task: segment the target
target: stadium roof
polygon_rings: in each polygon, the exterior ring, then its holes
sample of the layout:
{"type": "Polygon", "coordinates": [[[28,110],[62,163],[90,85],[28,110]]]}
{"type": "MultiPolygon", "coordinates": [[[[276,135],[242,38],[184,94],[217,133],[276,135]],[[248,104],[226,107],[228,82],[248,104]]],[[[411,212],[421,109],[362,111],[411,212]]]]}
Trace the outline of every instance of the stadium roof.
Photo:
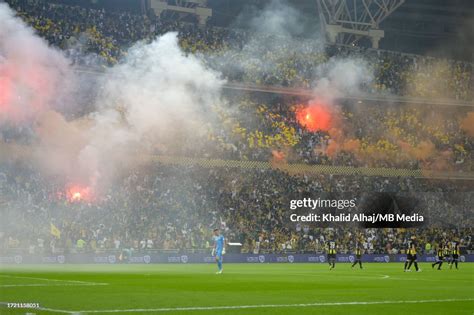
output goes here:
{"type": "MultiPolygon", "coordinates": [[[[380,48],[420,54],[425,54],[473,61],[474,51],[474,16],[474,0],[407,0],[380,25],[385,31],[385,37],[380,44],[380,48]]],[[[271,1],[265,0],[243,0],[239,1],[227,0],[208,0],[209,5],[213,8],[213,23],[222,26],[227,26],[232,24],[236,17],[243,13],[246,7],[252,6],[262,8],[271,1]]],[[[301,20],[305,23],[318,25],[318,10],[316,0],[286,0],[289,4],[303,12],[306,18],[301,20]]],[[[311,25],[306,25],[306,29],[313,29],[311,25]]]]}
{"type": "MultiPolygon", "coordinates": [[[[385,36],[380,43],[380,49],[400,51],[419,54],[427,54],[437,56],[470,61],[474,61],[474,4],[474,0],[406,0],[402,5],[382,22],[381,27],[385,32],[385,36]]],[[[300,21],[303,31],[301,35],[310,37],[319,32],[319,16],[317,0],[208,0],[208,5],[214,13],[210,22],[214,25],[224,27],[246,27],[245,19],[254,16],[256,12],[264,8],[273,1],[288,4],[302,14],[300,21]]],[[[141,12],[149,0],[48,0],[55,2],[92,7],[102,7],[109,10],[121,10],[141,12]]],[[[343,0],[350,2],[363,0],[343,0]]],[[[363,41],[359,44],[364,45],[363,41]]],[[[176,0],[167,0],[171,2],[176,0]]]]}

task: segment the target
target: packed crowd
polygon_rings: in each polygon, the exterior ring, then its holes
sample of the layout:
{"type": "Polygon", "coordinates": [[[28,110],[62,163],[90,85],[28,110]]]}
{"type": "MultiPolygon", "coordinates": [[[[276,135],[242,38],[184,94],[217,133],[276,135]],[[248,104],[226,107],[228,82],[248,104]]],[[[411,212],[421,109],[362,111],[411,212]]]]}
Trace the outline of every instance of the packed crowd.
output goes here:
{"type": "Polygon", "coordinates": [[[379,91],[387,91],[394,94],[420,97],[449,98],[460,100],[471,100],[472,96],[474,78],[473,67],[471,63],[395,53],[385,51],[331,46],[325,46],[318,41],[300,38],[294,39],[242,30],[218,28],[211,25],[201,28],[196,25],[177,21],[167,21],[157,18],[152,14],[141,16],[125,12],[112,12],[74,6],[66,6],[42,0],[6,0],[14,10],[42,36],[52,44],[65,50],[74,62],[92,66],[100,62],[106,65],[113,65],[126,56],[127,49],[139,40],[149,41],[161,34],[171,31],[179,32],[180,44],[184,51],[198,55],[211,67],[221,71],[228,80],[240,81],[254,84],[275,85],[298,87],[310,87],[318,78],[320,68],[332,57],[350,57],[359,62],[367,62],[367,67],[375,73],[375,82],[368,82],[365,88],[368,92],[379,91]]]}
{"type": "Polygon", "coordinates": [[[30,167],[3,163],[0,173],[1,207],[0,243],[2,250],[20,248],[35,253],[54,251],[67,252],[132,249],[137,251],[158,249],[190,251],[209,248],[212,244],[212,228],[220,227],[228,240],[242,242],[244,252],[323,252],[325,241],[332,239],[337,241],[341,252],[351,251],[357,243],[371,253],[402,253],[411,237],[416,236],[421,246],[455,239],[468,249],[472,250],[472,207],[474,196],[467,183],[394,178],[313,175],[290,175],[274,169],[262,170],[250,170],[226,168],[201,168],[197,166],[175,166],[158,164],[137,169],[129,175],[117,180],[109,189],[76,199],[65,196],[65,184],[58,180],[47,179],[30,167]],[[289,208],[289,200],[309,197],[327,199],[347,199],[347,195],[359,197],[368,192],[385,192],[416,199],[426,218],[425,225],[415,228],[365,228],[356,224],[318,225],[292,222],[289,217],[294,211],[289,208]],[[51,234],[51,223],[60,231],[60,235],[51,234]]]}
{"type": "MultiPolygon", "coordinates": [[[[159,164],[138,169],[122,178],[117,178],[107,189],[95,187],[93,194],[74,199],[67,196],[64,179],[47,177],[32,166],[22,165],[2,160],[0,164],[0,250],[25,248],[34,253],[45,251],[87,251],[133,249],[197,250],[212,247],[211,230],[220,226],[228,240],[241,241],[244,252],[322,252],[327,239],[336,239],[343,253],[354,249],[356,242],[372,253],[402,253],[413,235],[425,249],[443,240],[459,240],[464,248],[472,250],[472,186],[464,182],[432,181],[426,179],[312,175],[290,175],[276,169],[202,168],[190,165],[185,167],[159,164]],[[342,198],[346,192],[355,196],[368,192],[387,192],[415,199],[426,207],[428,221],[423,227],[375,229],[352,225],[320,226],[291,223],[289,201],[319,194],[334,199],[342,198]],[[60,231],[59,235],[51,235],[51,223],[60,231]]],[[[75,63],[88,66],[113,65],[125,57],[127,48],[141,40],[149,40],[168,31],[178,31],[181,46],[185,52],[195,54],[230,80],[258,84],[309,87],[317,77],[317,69],[334,56],[364,59],[377,78],[365,87],[368,91],[387,90],[394,94],[428,97],[448,97],[465,101],[472,98],[473,64],[377,51],[360,51],[355,48],[329,47],[307,39],[274,38],[270,35],[254,34],[246,31],[207,27],[137,15],[78,7],[69,7],[42,0],[6,0],[22,18],[50,43],[63,49],[75,63]]],[[[279,163],[303,163],[324,165],[393,167],[473,171],[473,140],[460,128],[460,121],[466,114],[465,110],[411,106],[383,106],[345,102],[338,106],[336,116],[342,121],[329,130],[311,131],[298,122],[296,113],[307,100],[250,94],[225,97],[230,106],[214,108],[219,121],[209,129],[201,151],[192,153],[199,157],[268,161],[279,163]]],[[[0,142],[26,144],[34,138],[34,131],[25,127],[1,125],[0,142]]]]}
{"type": "Polygon", "coordinates": [[[461,122],[467,111],[428,106],[382,106],[378,103],[367,103],[346,102],[340,106],[331,106],[326,109],[334,122],[325,130],[312,130],[298,119],[298,112],[307,105],[305,99],[259,95],[229,98],[229,102],[239,109],[233,111],[217,108],[220,124],[216,124],[209,134],[211,140],[218,149],[217,156],[242,160],[272,160],[276,157],[291,163],[367,167],[390,167],[414,169],[473,171],[473,138],[461,129],[461,122]]]}
{"type": "MultiPolygon", "coordinates": [[[[350,56],[365,59],[374,70],[377,78],[371,89],[389,89],[392,93],[401,94],[407,92],[399,82],[405,82],[416,95],[443,97],[449,95],[445,90],[456,93],[455,98],[468,99],[472,83],[472,65],[450,61],[441,62],[427,57],[403,55],[380,51],[359,51],[342,47],[326,47],[307,39],[274,38],[242,31],[211,27],[199,28],[192,24],[165,21],[147,16],[139,16],[124,12],[110,12],[80,7],[69,7],[40,0],[8,0],[10,5],[49,42],[66,50],[74,62],[96,64],[97,58],[113,64],[119,61],[128,47],[141,39],[148,40],[159,34],[172,30],[179,30],[181,47],[186,51],[200,56],[213,67],[220,69],[228,79],[254,83],[298,86],[312,84],[316,69],[334,56],[350,56]],[[422,86],[418,78],[429,78],[434,85],[422,86]],[[450,78],[449,72],[456,72],[455,79],[444,81],[433,78],[450,78]],[[258,50],[278,43],[277,49],[258,50]],[[92,59],[90,52],[98,56],[92,59]],[[430,70],[430,63],[436,66],[430,70]]],[[[341,120],[336,128],[316,132],[303,127],[297,120],[295,112],[306,100],[252,95],[246,98],[229,99],[231,106],[237,106],[243,115],[234,115],[225,109],[216,109],[222,121],[208,132],[210,143],[200,155],[212,153],[214,157],[269,161],[276,156],[285,161],[327,165],[393,167],[416,169],[472,171],[472,138],[460,129],[460,122],[467,112],[437,107],[385,106],[362,104],[363,110],[347,101],[334,116],[341,120]]],[[[1,129],[3,140],[10,138],[6,133],[1,129]]],[[[81,81],[96,82],[95,78],[81,81]]],[[[96,91],[82,94],[92,96],[96,91]]]]}
{"type": "MultiPolygon", "coordinates": [[[[474,138],[460,127],[469,113],[466,109],[440,107],[424,105],[382,106],[378,103],[366,102],[362,104],[347,101],[339,106],[330,106],[328,115],[333,116],[334,124],[326,130],[310,130],[298,118],[298,112],[305,107],[307,101],[303,99],[261,94],[243,95],[236,96],[226,95],[222,104],[214,106],[210,112],[212,124],[203,124],[202,130],[196,131],[192,138],[193,142],[176,139],[173,143],[154,146],[152,153],[159,155],[165,155],[232,160],[311,165],[388,168],[414,170],[446,171],[462,173],[474,171],[474,138]]],[[[4,124],[0,125],[0,142],[22,144],[31,144],[37,142],[35,126],[4,124]]]]}

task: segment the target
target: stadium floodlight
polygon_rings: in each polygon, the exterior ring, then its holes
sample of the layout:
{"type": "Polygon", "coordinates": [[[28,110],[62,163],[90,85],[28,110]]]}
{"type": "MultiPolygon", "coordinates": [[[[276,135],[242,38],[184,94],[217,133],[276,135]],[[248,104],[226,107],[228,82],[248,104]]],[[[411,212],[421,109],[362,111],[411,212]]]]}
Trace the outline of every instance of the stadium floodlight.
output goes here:
{"type": "Polygon", "coordinates": [[[336,43],[348,45],[356,43],[360,39],[367,36],[371,41],[373,48],[378,48],[379,40],[384,37],[384,31],[380,29],[380,23],[390,15],[406,1],[404,0],[317,0],[319,14],[322,27],[331,43],[336,43]]]}

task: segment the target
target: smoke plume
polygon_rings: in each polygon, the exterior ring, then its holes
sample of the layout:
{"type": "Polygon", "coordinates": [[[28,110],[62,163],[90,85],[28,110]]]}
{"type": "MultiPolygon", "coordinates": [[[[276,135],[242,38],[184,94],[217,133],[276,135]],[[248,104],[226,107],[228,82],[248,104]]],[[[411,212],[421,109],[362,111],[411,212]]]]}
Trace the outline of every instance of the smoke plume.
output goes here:
{"type": "MultiPolygon", "coordinates": [[[[176,33],[168,33],[148,44],[138,43],[129,50],[127,58],[120,64],[107,70],[104,75],[102,87],[89,114],[79,119],[70,120],[61,109],[80,106],[88,95],[78,93],[81,89],[77,88],[85,78],[78,75],[73,76],[67,60],[59,51],[50,47],[28,27],[5,5],[0,4],[0,122],[6,126],[20,122],[25,123],[34,133],[33,141],[28,147],[32,158],[30,162],[38,166],[49,175],[60,176],[70,186],[78,185],[96,188],[109,184],[116,174],[131,167],[146,154],[159,152],[163,154],[178,154],[200,149],[199,136],[204,132],[203,127],[212,123],[211,107],[220,103],[220,89],[223,83],[216,72],[209,70],[195,57],[185,55],[179,47],[176,33]],[[68,87],[75,87],[73,93],[68,87]],[[67,106],[62,104],[67,99],[67,106]]],[[[25,149],[14,149],[24,157],[25,149]]],[[[7,149],[13,147],[4,143],[0,147],[7,149]]],[[[82,112],[75,107],[74,112],[82,112]]]]}
{"type": "Polygon", "coordinates": [[[218,74],[205,68],[200,61],[193,56],[185,56],[179,47],[176,33],[168,33],[149,44],[140,43],[132,47],[125,62],[106,72],[107,82],[96,103],[97,111],[92,114],[93,123],[87,143],[78,153],[78,164],[91,175],[100,176],[98,170],[116,167],[117,157],[139,153],[157,153],[171,154],[184,153],[183,148],[189,151],[199,149],[198,136],[204,132],[203,126],[212,121],[211,106],[219,104],[220,89],[223,82],[219,78],[218,74]]]}
{"type": "Polygon", "coordinates": [[[56,106],[61,99],[67,87],[65,83],[70,80],[68,62],[61,52],[48,46],[44,40],[34,34],[33,30],[23,23],[6,4],[0,4],[0,123],[20,123],[34,119],[38,114],[56,106]]]}

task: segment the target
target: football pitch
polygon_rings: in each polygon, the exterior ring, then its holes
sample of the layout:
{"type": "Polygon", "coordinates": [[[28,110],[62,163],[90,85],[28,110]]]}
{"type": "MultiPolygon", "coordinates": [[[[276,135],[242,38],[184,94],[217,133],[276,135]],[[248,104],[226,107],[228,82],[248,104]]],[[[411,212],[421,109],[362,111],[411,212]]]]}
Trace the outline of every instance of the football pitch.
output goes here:
{"type": "Polygon", "coordinates": [[[216,266],[211,264],[179,265],[43,265],[0,266],[0,314],[212,314],[414,314],[474,314],[474,264],[460,264],[460,270],[450,270],[446,264],[441,271],[433,270],[429,263],[421,263],[422,272],[403,272],[403,265],[399,263],[379,264],[365,264],[363,271],[357,268],[351,269],[349,264],[337,264],[335,269],[330,271],[327,264],[224,264],[224,274],[215,275],[216,266]],[[39,303],[40,309],[19,309],[7,308],[6,302],[39,303]]]}

